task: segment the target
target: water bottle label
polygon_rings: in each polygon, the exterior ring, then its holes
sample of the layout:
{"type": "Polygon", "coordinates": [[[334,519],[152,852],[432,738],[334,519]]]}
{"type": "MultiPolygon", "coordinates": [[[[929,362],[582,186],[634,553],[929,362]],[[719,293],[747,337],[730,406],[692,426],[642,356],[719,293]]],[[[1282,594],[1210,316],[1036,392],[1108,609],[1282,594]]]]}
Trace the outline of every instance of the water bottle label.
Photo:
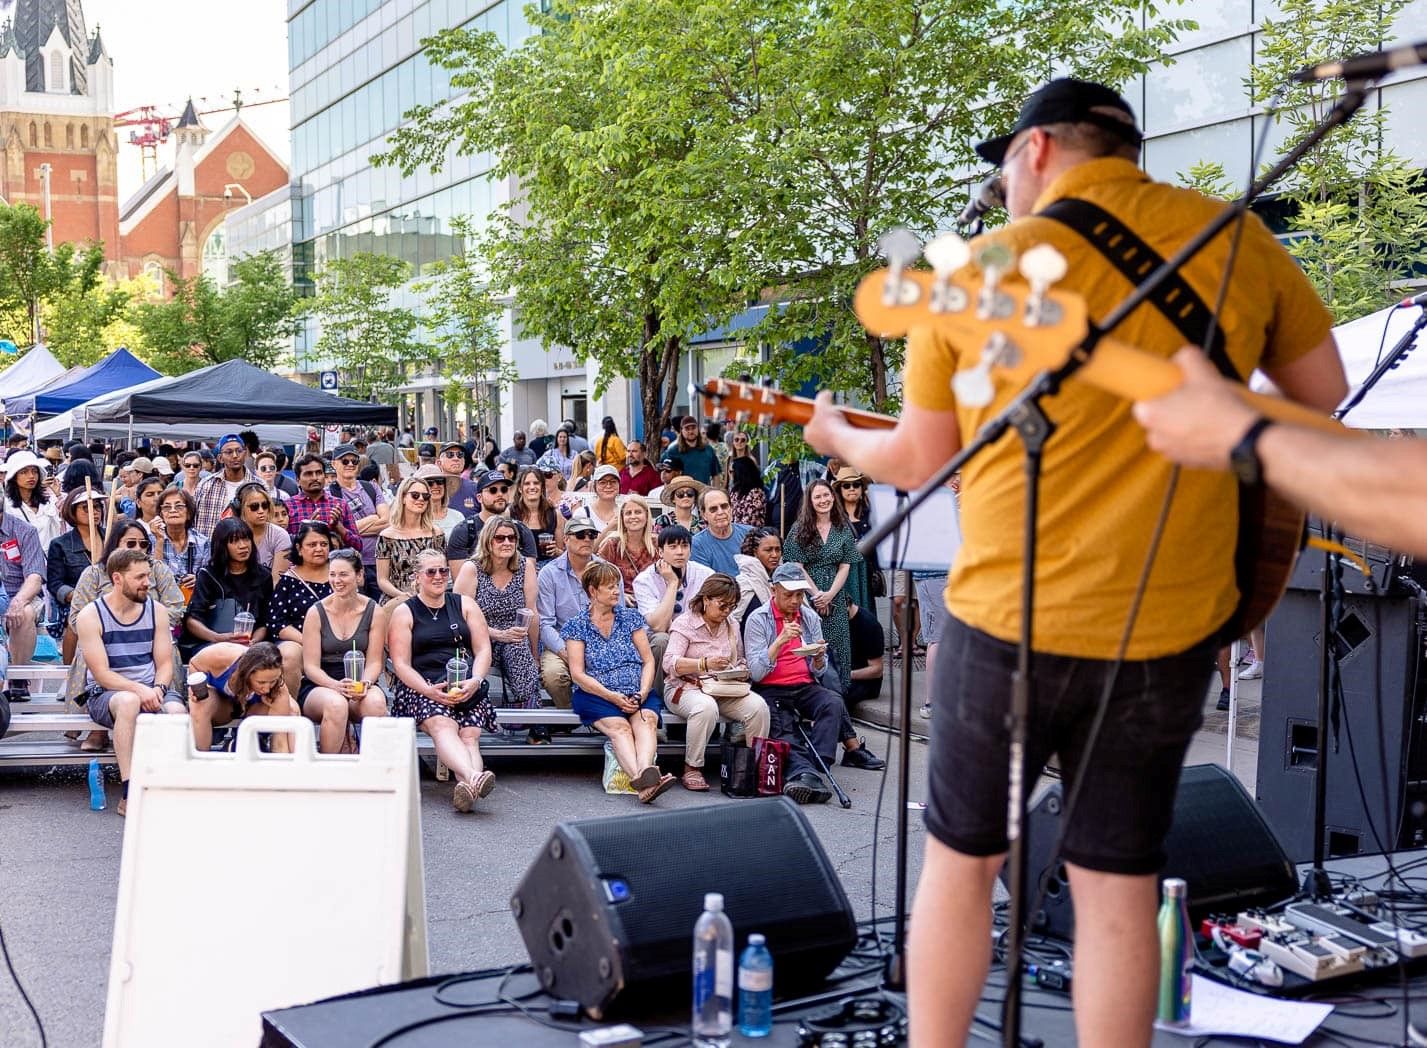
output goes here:
{"type": "Polygon", "coordinates": [[[744,968],[740,968],[738,975],[738,987],[741,992],[758,992],[771,991],[773,984],[773,975],[771,970],[763,970],[744,968]]]}
{"type": "Polygon", "coordinates": [[[732,950],[718,950],[716,961],[716,995],[722,998],[731,998],[733,993],[734,977],[734,966],[732,950]]]}
{"type": "Polygon", "coordinates": [[[698,962],[702,958],[696,958],[693,982],[694,1011],[700,1011],[708,1000],[714,996],[715,984],[714,973],[710,968],[700,966],[698,962]]]}

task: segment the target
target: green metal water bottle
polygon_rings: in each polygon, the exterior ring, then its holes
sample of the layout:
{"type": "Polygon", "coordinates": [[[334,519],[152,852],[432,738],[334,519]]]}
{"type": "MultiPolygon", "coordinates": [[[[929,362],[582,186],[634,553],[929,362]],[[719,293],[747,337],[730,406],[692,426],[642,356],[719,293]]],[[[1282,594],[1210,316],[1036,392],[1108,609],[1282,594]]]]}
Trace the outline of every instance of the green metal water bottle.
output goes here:
{"type": "Polygon", "coordinates": [[[1160,944],[1160,974],[1157,1019],[1165,1024],[1186,1024],[1190,1018],[1191,996],[1191,973],[1194,957],[1193,936],[1188,916],[1186,882],[1178,878],[1166,878],[1162,883],[1162,903],[1158,914],[1157,925],[1160,944]]]}

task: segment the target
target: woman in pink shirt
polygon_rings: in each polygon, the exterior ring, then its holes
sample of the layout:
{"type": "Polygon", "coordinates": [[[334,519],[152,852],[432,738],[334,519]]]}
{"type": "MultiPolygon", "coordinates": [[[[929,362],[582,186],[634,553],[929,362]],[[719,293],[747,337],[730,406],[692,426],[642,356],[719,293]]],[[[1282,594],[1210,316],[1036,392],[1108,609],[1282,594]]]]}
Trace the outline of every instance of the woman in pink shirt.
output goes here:
{"type": "Polygon", "coordinates": [[[705,792],[710,788],[702,773],[707,745],[719,718],[742,722],[746,740],[767,735],[770,716],[766,702],[753,691],[736,698],[710,696],[702,687],[712,673],[744,666],[738,630],[729,617],[739,601],[739,584],[727,574],[715,574],[705,581],[685,612],[673,619],[663,660],[666,708],[686,721],[686,751],[682,785],[692,791],[705,792]]]}

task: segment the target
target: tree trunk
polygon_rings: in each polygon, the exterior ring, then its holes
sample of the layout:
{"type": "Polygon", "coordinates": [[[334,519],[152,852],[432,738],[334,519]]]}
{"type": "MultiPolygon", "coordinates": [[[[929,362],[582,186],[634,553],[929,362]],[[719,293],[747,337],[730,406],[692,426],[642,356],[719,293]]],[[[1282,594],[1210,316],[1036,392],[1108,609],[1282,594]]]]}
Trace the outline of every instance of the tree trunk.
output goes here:
{"type": "Polygon", "coordinates": [[[887,409],[887,371],[884,339],[868,333],[866,337],[869,354],[869,361],[871,369],[873,410],[884,414],[887,409]]]}

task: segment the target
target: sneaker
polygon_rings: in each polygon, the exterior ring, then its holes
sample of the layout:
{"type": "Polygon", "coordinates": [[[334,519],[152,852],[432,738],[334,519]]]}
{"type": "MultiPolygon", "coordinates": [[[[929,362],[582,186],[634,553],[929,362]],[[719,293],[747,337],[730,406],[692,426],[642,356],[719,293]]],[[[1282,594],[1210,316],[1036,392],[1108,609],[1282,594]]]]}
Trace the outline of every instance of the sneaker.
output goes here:
{"type": "Polygon", "coordinates": [[[475,798],[471,785],[466,782],[458,782],[454,788],[452,801],[454,809],[458,812],[467,813],[472,810],[475,798]]]}
{"type": "Polygon", "coordinates": [[[886,761],[873,753],[866,747],[865,737],[859,740],[859,748],[851,750],[844,750],[841,760],[843,766],[867,770],[883,770],[886,766],[886,761]]]}
{"type": "Polygon", "coordinates": [[[1256,658],[1238,673],[1238,680],[1254,680],[1263,678],[1263,665],[1262,661],[1256,658]]]}
{"type": "Polygon", "coordinates": [[[495,775],[488,770],[484,770],[470,783],[470,790],[475,801],[484,798],[490,794],[495,784],[495,775]]]}
{"type": "Polygon", "coordinates": [[[811,772],[805,772],[791,778],[785,785],[783,793],[795,802],[801,805],[825,803],[831,799],[832,793],[818,774],[811,772]]]}
{"type": "Polygon", "coordinates": [[[931,719],[932,713],[932,703],[925,703],[920,706],[918,713],[921,719],[927,720],[931,719]]]}
{"type": "Polygon", "coordinates": [[[527,742],[531,745],[548,745],[552,742],[549,728],[543,725],[538,725],[530,728],[527,742]]]}
{"type": "Polygon", "coordinates": [[[1236,665],[1248,665],[1256,660],[1256,654],[1253,648],[1245,646],[1241,652],[1236,665]]]}
{"type": "Polygon", "coordinates": [[[1227,712],[1230,708],[1230,690],[1225,686],[1221,691],[1216,707],[1216,711],[1227,712]]]}
{"type": "Polygon", "coordinates": [[[9,682],[9,688],[8,692],[10,702],[16,704],[29,702],[31,699],[28,683],[20,680],[13,680],[9,682]]]}

